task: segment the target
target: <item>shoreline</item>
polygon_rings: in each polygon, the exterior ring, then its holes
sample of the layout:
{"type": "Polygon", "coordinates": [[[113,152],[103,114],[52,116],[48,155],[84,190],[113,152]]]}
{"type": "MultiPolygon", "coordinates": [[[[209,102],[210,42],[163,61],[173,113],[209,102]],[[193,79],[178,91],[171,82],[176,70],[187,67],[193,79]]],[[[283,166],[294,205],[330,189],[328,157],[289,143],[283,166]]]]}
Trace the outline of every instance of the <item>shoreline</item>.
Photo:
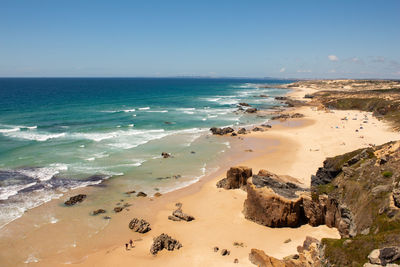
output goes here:
{"type": "MultiPolygon", "coordinates": [[[[241,212],[246,193],[241,190],[226,190],[216,188],[215,183],[222,178],[228,167],[236,165],[246,165],[252,168],[254,173],[263,168],[278,174],[290,175],[300,180],[305,186],[309,186],[310,175],[314,173],[326,157],[333,156],[365,146],[374,140],[377,145],[395,138],[399,139],[399,134],[390,131],[388,124],[378,120],[366,112],[354,111],[337,111],[326,113],[309,107],[289,108],[286,112],[299,112],[305,114],[305,119],[290,119],[265,132],[254,132],[244,137],[242,145],[250,148],[255,152],[247,153],[237,150],[230,160],[215,173],[211,174],[188,186],[165,194],[159,198],[135,199],[132,211],[126,212],[117,217],[102,234],[106,238],[110,238],[106,243],[111,245],[91,250],[90,243],[78,247],[80,251],[87,251],[80,261],[70,262],[82,266],[122,266],[127,264],[179,266],[190,261],[193,266],[202,266],[206,264],[211,266],[232,265],[236,257],[239,261],[238,265],[249,266],[248,255],[251,248],[263,249],[269,255],[280,258],[296,252],[296,247],[302,243],[307,234],[317,238],[339,236],[336,229],[324,226],[314,227],[304,225],[298,228],[269,228],[246,220],[241,212]],[[149,251],[153,237],[163,232],[182,242],[183,248],[177,251],[161,251],[155,258],[149,251]],[[128,229],[127,225],[132,217],[141,216],[150,222],[153,230],[143,235],[135,233],[128,229]],[[183,211],[195,217],[193,222],[173,222],[166,219],[174,208],[174,202],[183,202],[183,211]],[[342,121],[343,116],[359,116],[359,114],[368,116],[370,123],[363,133],[353,133],[359,121],[342,121]],[[231,255],[226,257],[212,251],[214,245],[231,250],[231,255]],[[144,239],[135,243],[136,247],[126,252],[122,240],[130,240],[144,239]],[[231,244],[236,241],[245,243],[243,247],[235,247],[231,244]],[[293,241],[287,243],[283,242],[289,238],[293,241]],[[318,130],[318,138],[313,134],[318,130]],[[137,211],[137,207],[144,209],[137,211]]],[[[64,257],[71,258],[77,256],[72,252],[68,255],[55,255],[41,260],[35,266],[65,266],[59,260],[64,257]]],[[[300,99],[311,90],[294,88],[288,95],[296,99],[300,99]]],[[[73,193],[79,193],[79,189],[73,193]]]]}

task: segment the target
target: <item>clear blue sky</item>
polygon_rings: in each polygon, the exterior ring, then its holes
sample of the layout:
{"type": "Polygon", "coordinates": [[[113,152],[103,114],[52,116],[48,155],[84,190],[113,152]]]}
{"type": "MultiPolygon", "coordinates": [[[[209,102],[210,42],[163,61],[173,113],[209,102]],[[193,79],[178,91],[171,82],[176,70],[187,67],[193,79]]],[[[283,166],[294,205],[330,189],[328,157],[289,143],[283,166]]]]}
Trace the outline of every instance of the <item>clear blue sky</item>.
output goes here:
{"type": "Polygon", "coordinates": [[[164,0],[126,1],[76,0],[61,1],[55,0],[44,1],[40,0],[0,0],[0,77],[25,76],[51,77],[58,76],[122,76],[126,77],[147,76],[151,77],[184,75],[219,76],[326,78],[348,77],[363,78],[400,78],[400,0],[366,0],[354,1],[348,0],[284,1],[219,0],[183,1],[164,0]]]}

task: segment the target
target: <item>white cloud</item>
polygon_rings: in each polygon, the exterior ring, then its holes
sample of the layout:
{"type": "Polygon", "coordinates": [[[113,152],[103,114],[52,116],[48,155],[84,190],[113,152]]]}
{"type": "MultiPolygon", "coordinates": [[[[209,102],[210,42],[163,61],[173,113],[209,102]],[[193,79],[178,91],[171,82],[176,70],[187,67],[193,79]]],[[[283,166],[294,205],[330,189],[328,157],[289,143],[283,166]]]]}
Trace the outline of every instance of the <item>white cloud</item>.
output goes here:
{"type": "Polygon", "coordinates": [[[281,68],[279,72],[283,73],[284,72],[287,70],[283,67],[284,68],[281,68]]]}
{"type": "Polygon", "coordinates": [[[335,55],[329,55],[328,58],[330,61],[337,61],[340,59],[335,55]]]}

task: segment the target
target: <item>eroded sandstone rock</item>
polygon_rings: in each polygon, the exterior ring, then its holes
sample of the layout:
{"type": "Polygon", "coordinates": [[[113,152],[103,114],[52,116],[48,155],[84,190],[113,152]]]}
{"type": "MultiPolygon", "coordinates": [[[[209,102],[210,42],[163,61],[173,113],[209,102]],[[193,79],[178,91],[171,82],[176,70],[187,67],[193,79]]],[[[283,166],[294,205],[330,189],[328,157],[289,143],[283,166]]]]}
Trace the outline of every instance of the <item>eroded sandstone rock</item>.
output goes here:
{"type": "Polygon", "coordinates": [[[153,243],[150,249],[150,253],[154,255],[155,255],[160,251],[163,249],[168,249],[166,250],[172,251],[175,249],[180,249],[182,246],[182,244],[178,241],[174,239],[168,235],[163,233],[154,239],[153,243]]]}
{"type": "Polygon", "coordinates": [[[64,204],[68,206],[72,206],[83,201],[83,200],[88,196],[84,194],[80,194],[69,198],[64,204]]]}
{"type": "Polygon", "coordinates": [[[134,232],[143,233],[149,232],[151,229],[150,224],[146,221],[143,219],[141,219],[135,218],[131,220],[129,224],[129,228],[133,230],[134,232]]]}
{"type": "Polygon", "coordinates": [[[239,166],[237,167],[231,167],[227,172],[227,177],[221,180],[217,183],[217,187],[219,188],[230,189],[235,189],[240,188],[246,185],[247,181],[248,178],[252,176],[252,169],[245,166],[239,166]]]}

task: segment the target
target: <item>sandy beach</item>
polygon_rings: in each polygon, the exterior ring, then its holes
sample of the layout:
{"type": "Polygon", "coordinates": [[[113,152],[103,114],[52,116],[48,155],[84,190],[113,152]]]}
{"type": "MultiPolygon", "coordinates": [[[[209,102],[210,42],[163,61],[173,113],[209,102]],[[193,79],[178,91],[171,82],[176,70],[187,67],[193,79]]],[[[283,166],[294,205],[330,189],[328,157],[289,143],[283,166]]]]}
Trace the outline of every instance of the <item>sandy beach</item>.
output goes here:
{"type": "MultiPolygon", "coordinates": [[[[378,120],[369,113],[357,111],[328,111],[318,110],[314,107],[299,107],[286,111],[304,113],[304,118],[287,120],[267,131],[248,134],[241,140],[236,137],[220,137],[225,138],[237,139],[241,149],[246,148],[254,152],[238,151],[217,173],[190,186],[164,195],[158,198],[135,200],[133,210],[124,213],[116,219],[101,234],[108,239],[107,245],[94,251],[90,247],[90,243],[73,248],[80,251],[76,255],[72,248],[66,255],[56,255],[43,259],[32,266],[65,266],[67,256],[85,255],[79,261],[69,262],[75,266],[196,266],[251,266],[248,256],[251,248],[263,249],[269,255],[279,258],[296,253],[296,247],[302,243],[307,235],[320,239],[324,237],[339,238],[337,229],[324,226],[314,227],[304,225],[298,228],[269,228],[245,219],[242,213],[243,203],[246,198],[246,192],[240,189],[230,190],[220,189],[215,186],[216,182],[225,176],[225,173],[230,166],[241,165],[252,167],[254,173],[262,169],[297,178],[309,188],[310,178],[322,164],[325,158],[374,144],[378,145],[390,141],[399,139],[400,135],[392,131],[389,125],[378,120]],[[150,254],[152,239],[162,233],[166,233],[184,245],[180,250],[171,251],[162,250],[156,257],[150,254]],[[132,217],[142,217],[150,222],[152,230],[144,234],[134,233],[127,226],[132,217]],[[183,203],[183,211],[195,217],[193,222],[176,222],[166,219],[174,211],[176,202],[183,203]],[[213,251],[214,246],[230,250],[230,255],[224,256],[213,251]],[[124,244],[130,239],[134,240],[134,247],[126,251],[124,244]],[[288,238],[292,241],[285,243],[288,238]],[[233,262],[238,258],[238,263],[233,262]]],[[[299,88],[290,93],[291,97],[300,99],[311,90],[299,88]]]]}

